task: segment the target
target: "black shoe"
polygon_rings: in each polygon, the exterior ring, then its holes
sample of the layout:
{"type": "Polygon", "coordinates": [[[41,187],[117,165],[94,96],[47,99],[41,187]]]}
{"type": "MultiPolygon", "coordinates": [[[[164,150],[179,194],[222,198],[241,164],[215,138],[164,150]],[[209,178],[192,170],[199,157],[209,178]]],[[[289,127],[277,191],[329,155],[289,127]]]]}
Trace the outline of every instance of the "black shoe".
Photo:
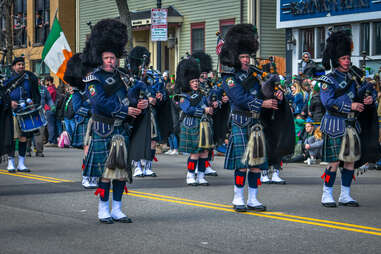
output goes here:
{"type": "Polygon", "coordinates": [[[262,205],[256,206],[251,206],[247,205],[247,210],[258,211],[266,211],[266,206],[262,205]]]}
{"type": "Polygon", "coordinates": [[[8,172],[11,173],[16,173],[16,169],[8,169],[8,172]]]}
{"type": "Polygon", "coordinates": [[[26,157],[32,157],[31,152],[27,152],[26,155],[26,157]]]}
{"type": "Polygon", "coordinates": [[[36,155],[36,157],[44,157],[44,154],[41,152],[37,152],[36,155]]]}
{"type": "Polygon", "coordinates": [[[351,202],[343,203],[344,202],[339,202],[339,206],[343,206],[354,207],[359,207],[359,203],[356,201],[349,201],[351,202]]]}
{"type": "Polygon", "coordinates": [[[111,217],[107,217],[109,218],[99,219],[99,220],[101,223],[106,224],[113,224],[114,223],[112,218],[111,217]]]}
{"type": "Polygon", "coordinates": [[[123,217],[119,219],[114,219],[113,217],[113,221],[121,223],[132,223],[132,220],[126,216],[127,217],[123,217]]]}
{"type": "Polygon", "coordinates": [[[325,207],[329,208],[333,208],[337,207],[337,204],[334,202],[330,203],[320,203],[325,207]]]}
{"type": "Polygon", "coordinates": [[[233,209],[237,212],[246,212],[247,210],[246,206],[244,205],[233,205],[233,209]]]}
{"type": "Polygon", "coordinates": [[[31,172],[31,170],[27,168],[25,169],[17,169],[18,172],[24,172],[22,173],[31,172]]]}

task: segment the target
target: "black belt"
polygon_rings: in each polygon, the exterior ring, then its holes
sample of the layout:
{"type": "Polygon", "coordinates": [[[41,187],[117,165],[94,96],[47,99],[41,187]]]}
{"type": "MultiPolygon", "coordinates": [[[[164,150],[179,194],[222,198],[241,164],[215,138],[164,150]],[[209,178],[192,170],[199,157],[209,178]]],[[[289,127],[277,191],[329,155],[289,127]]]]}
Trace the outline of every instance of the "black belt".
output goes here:
{"type": "Polygon", "coordinates": [[[95,114],[94,113],[92,117],[94,121],[99,121],[103,123],[110,124],[108,125],[113,125],[114,123],[114,119],[112,118],[106,117],[101,115],[95,114]]]}
{"type": "Polygon", "coordinates": [[[347,114],[334,111],[328,110],[330,111],[328,111],[330,115],[334,116],[339,117],[347,118],[347,114]]]}
{"type": "Polygon", "coordinates": [[[248,111],[239,111],[235,110],[231,112],[233,113],[231,114],[236,114],[241,116],[252,117],[253,117],[253,116],[252,112],[248,111]]]}
{"type": "Polygon", "coordinates": [[[197,116],[185,114],[185,117],[198,118],[202,118],[202,116],[197,116]]]}

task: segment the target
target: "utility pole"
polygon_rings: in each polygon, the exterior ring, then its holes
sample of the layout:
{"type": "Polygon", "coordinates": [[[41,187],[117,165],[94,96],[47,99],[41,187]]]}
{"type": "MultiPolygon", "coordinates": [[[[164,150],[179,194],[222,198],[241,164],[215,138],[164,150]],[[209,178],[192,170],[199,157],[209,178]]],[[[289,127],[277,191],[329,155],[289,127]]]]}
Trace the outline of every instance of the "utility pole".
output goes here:
{"type": "MultiPolygon", "coordinates": [[[[161,67],[161,41],[157,41],[157,67],[158,71],[162,72],[161,67]]],[[[161,0],[157,0],[157,7],[159,10],[162,6],[162,2],[161,0]]]]}

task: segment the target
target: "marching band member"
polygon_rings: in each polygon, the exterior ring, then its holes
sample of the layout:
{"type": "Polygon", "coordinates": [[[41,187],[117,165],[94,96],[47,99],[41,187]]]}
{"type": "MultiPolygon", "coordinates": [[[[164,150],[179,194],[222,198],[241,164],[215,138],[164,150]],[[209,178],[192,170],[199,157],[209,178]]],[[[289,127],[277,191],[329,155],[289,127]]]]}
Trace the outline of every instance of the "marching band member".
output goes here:
{"type": "Polygon", "coordinates": [[[150,150],[150,154],[149,158],[145,159],[141,158],[135,162],[135,168],[134,177],[142,177],[146,176],[157,177],[156,173],[152,171],[152,162],[155,157],[156,151],[156,142],[160,140],[160,135],[157,122],[157,118],[156,111],[154,108],[157,104],[163,100],[163,92],[154,89],[155,81],[152,77],[148,77],[147,73],[147,69],[149,65],[150,61],[150,54],[146,47],[138,46],[133,48],[129,55],[129,63],[131,74],[142,83],[145,85],[144,92],[148,99],[151,106],[149,110],[146,112],[150,114],[151,128],[151,135],[149,138],[151,139],[150,150]]]}
{"type": "MultiPolygon", "coordinates": [[[[85,84],[82,80],[82,77],[87,75],[91,70],[90,68],[86,70],[84,65],[82,63],[81,54],[79,53],[70,58],[67,64],[64,79],[73,89],[73,94],[72,98],[73,102],[73,109],[75,113],[74,119],[75,121],[75,127],[71,145],[76,148],[83,149],[84,151],[84,156],[85,159],[88,150],[88,144],[85,144],[86,135],[88,127],[89,120],[91,115],[90,99],[89,99],[85,89],[85,84]]],[[[82,176],[82,186],[87,189],[97,188],[98,184],[97,185],[98,177],[92,177],[82,176]]],[[[83,160],[82,169],[84,168],[84,159],[83,160]]]]}
{"type": "MultiPolygon", "coordinates": [[[[197,52],[190,55],[194,58],[199,62],[201,72],[199,80],[200,84],[200,88],[208,95],[208,103],[211,104],[215,103],[214,107],[216,110],[213,115],[213,117],[215,116],[222,104],[221,100],[219,100],[218,91],[212,86],[211,81],[208,77],[208,73],[212,71],[212,58],[207,54],[203,52],[197,52]]],[[[212,155],[213,151],[211,149],[208,156],[208,160],[205,161],[205,175],[213,176],[217,176],[217,172],[211,167],[211,163],[212,155]]],[[[213,124],[215,128],[215,123],[213,120],[213,124]]],[[[221,123],[218,125],[222,126],[221,123]]],[[[198,171],[198,169],[195,170],[198,171]]]]}
{"type": "Polygon", "coordinates": [[[208,149],[200,148],[201,131],[200,130],[201,118],[207,114],[212,116],[213,112],[213,107],[209,106],[206,97],[201,93],[199,85],[200,70],[198,62],[193,58],[183,59],[178,65],[176,73],[176,87],[183,92],[180,99],[180,107],[185,116],[181,124],[180,145],[179,151],[185,153],[190,153],[187,163],[188,173],[187,171],[186,183],[193,186],[200,185],[207,185],[209,184],[205,178],[205,163],[207,160],[209,152],[208,149]],[[195,178],[195,170],[198,165],[198,171],[197,178],[195,178]]]}
{"type": "MultiPolygon", "coordinates": [[[[245,212],[246,210],[265,211],[266,207],[262,203],[257,200],[258,185],[260,185],[261,168],[266,162],[266,145],[264,140],[263,127],[260,121],[259,116],[264,108],[278,110],[278,100],[283,101],[283,96],[282,92],[278,91],[273,99],[263,99],[261,88],[258,78],[252,78],[249,72],[250,56],[258,51],[258,38],[255,26],[248,24],[240,24],[232,27],[226,35],[225,40],[220,56],[221,64],[226,65],[235,69],[234,73],[224,75],[222,87],[229,98],[232,110],[231,124],[232,128],[225,160],[225,169],[234,170],[235,182],[234,189],[233,208],[238,212],[245,212]],[[249,168],[248,179],[248,198],[246,207],[244,199],[244,187],[248,168],[249,168]],[[245,156],[249,149],[255,149],[254,154],[249,153],[249,156],[245,156]],[[251,157],[247,161],[245,157],[251,157]],[[249,135],[251,141],[249,145],[249,135]]],[[[275,78],[273,77],[266,82],[274,82],[275,78]]]]}
{"type": "Polygon", "coordinates": [[[127,116],[134,118],[141,114],[142,110],[148,106],[148,100],[140,100],[136,107],[129,106],[127,98],[127,88],[116,69],[117,59],[122,56],[127,40],[126,26],[118,21],[110,19],[105,19],[97,23],[93,28],[89,39],[84,50],[84,64],[94,67],[95,66],[101,66],[85,78],[86,86],[86,90],[90,99],[92,111],[92,116],[91,141],[85,163],[84,176],[93,177],[99,177],[100,179],[96,193],[100,195],[98,210],[98,217],[101,223],[111,224],[114,221],[125,223],[130,223],[131,219],[121,211],[122,205],[121,203],[123,192],[126,187],[126,181],[132,182],[132,175],[130,166],[127,159],[127,150],[129,147],[129,125],[126,121],[127,116]],[[113,197],[111,214],[109,207],[109,194],[111,181],[113,186],[113,197]]]}
{"type": "Polygon", "coordinates": [[[341,162],[343,167],[341,171],[341,191],[339,199],[339,205],[354,207],[358,207],[359,203],[351,197],[350,192],[351,183],[354,176],[355,162],[366,156],[366,158],[361,161],[368,162],[372,161],[371,156],[377,157],[378,153],[377,144],[374,146],[374,141],[378,140],[378,124],[377,117],[373,117],[375,112],[375,107],[376,93],[371,84],[355,77],[351,64],[352,39],[349,31],[332,32],[327,40],[326,47],[323,54],[323,64],[326,70],[330,70],[332,66],[334,68],[332,72],[318,79],[321,83],[321,101],[326,110],[321,122],[321,130],[324,135],[323,154],[323,161],[330,162],[322,177],[324,179],[323,192],[321,200],[322,205],[326,207],[336,207],[337,205],[332,193],[337,171],[341,162]],[[361,138],[368,136],[365,140],[361,138]]]}
{"type": "MultiPolygon", "coordinates": [[[[11,105],[14,113],[22,110],[29,106],[33,105],[36,107],[40,105],[41,96],[38,87],[38,79],[31,71],[25,71],[25,62],[24,57],[16,57],[12,63],[12,74],[4,83],[5,89],[10,89],[11,105]]],[[[14,157],[15,159],[15,139],[19,138],[19,147],[18,151],[19,155],[18,160],[17,171],[24,172],[30,172],[30,169],[27,168],[24,163],[27,145],[27,139],[33,137],[33,132],[25,132],[21,131],[18,121],[14,115],[14,140],[12,144],[11,150],[8,154],[8,171],[12,173],[16,172],[14,157]]]]}

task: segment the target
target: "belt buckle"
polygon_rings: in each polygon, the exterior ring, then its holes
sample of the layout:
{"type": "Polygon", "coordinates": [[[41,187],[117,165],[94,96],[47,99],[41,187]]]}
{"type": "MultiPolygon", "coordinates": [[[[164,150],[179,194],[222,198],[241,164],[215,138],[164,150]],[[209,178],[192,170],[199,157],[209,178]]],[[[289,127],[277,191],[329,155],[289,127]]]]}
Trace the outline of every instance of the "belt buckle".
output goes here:
{"type": "Polygon", "coordinates": [[[355,112],[351,112],[347,115],[347,119],[354,119],[355,117],[355,112]]]}
{"type": "Polygon", "coordinates": [[[252,112],[252,118],[257,119],[259,119],[259,116],[260,114],[256,112],[252,112]]]}

